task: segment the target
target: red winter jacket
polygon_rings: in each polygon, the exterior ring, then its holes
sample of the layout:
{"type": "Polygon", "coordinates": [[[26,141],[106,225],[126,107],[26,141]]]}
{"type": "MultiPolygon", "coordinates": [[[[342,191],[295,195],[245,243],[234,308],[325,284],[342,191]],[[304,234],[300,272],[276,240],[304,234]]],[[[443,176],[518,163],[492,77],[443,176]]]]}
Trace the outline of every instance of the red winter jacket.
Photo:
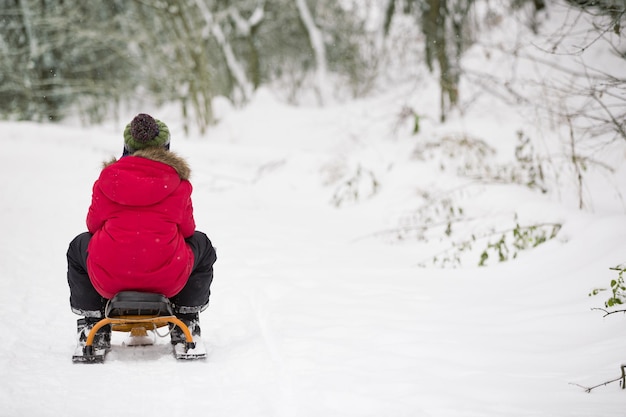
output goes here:
{"type": "Polygon", "coordinates": [[[176,295],[186,283],[194,262],[194,255],[184,239],[191,236],[195,230],[191,198],[192,188],[189,178],[190,170],[185,161],[173,153],[161,148],[147,148],[106,165],[93,187],[92,201],[87,217],[87,228],[93,235],[88,248],[87,266],[89,276],[96,290],[108,300],[121,290],[134,290],[161,293],[168,297],[176,295]]]}

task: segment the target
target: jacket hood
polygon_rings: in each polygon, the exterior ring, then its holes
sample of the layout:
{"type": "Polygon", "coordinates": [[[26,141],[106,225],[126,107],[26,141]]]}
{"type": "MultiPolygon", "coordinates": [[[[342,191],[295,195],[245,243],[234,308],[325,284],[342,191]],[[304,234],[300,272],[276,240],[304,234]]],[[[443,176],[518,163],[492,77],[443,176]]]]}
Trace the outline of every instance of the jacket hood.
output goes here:
{"type": "Polygon", "coordinates": [[[120,204],[132,206],[145,206],[152,205],[164,199],[176,190],[182,180],[189,180],[190,170],[185,160],[173,153],[161,148],[148,148],[136,152],[130,156],[106,163],[98,182],[99,186],[104,194],[110,199],[120,204]]]}
{"type": "Polygon", "coordinates": [[[189,166],[185,160],[175,153],[160,147],[153,147],[140,150],[133,153],[132,156],[142,157],[166,164],[175,169],[181,179],[185,180],[189,180],[191,172],[189,166]]]}

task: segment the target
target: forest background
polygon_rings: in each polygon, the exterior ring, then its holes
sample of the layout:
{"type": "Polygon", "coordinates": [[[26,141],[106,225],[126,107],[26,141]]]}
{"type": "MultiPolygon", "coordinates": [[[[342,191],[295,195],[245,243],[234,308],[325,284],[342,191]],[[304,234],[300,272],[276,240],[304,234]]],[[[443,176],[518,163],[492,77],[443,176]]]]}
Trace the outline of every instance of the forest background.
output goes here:
{"type": "MultiPolygon", "coordinates": [[[[57,0],[0,0],[0,117],[13,120],[58,121],[78,113],[86,123],[96,123],[118,114],[121,104],[136,103],[149,99],[159,103],[179,103],[183,116],[202,131],[216,121],[213,102],[216,97],[227,97],[235,106],[243,106],[262,85],[280,92],[290,104],[313,102],[320,105],[370,95],[403,81],[418,79],[424,68],[436,76],[441,87],[440,117],[443,121],[451,110],[469,106],[473,92],[460,86],[463,76],[466,83],[481,85],[506,100],[526,101],[522,79],[497,78],[461,65],[463,54],[506,16],[516,16],[516,20],[537,35],[542,28],[536,14],[546,12],[546,0],[313,0],[179,0],[80,2],[57,0]]],[[[618,57],[625,58],[622,31],[626,3],[622,0],[570,0],[549,3],[571,8],[571,18],[549,36],[549,44],[539,46],[544,53],[578,56],[597,43],[608,43],[618,57]],[[593,22],[591,28],[585,26],[582,34],[580,22],[585,19],[593,22]],[[577,42],[574,47],[567,47],[568,40],[577,42]]],[[[623,80],[581,61],[579,65],[562,67],[562,84],[545,86],[562,95],[591,97],[596,103],[582,115],[595,120],[595,127],[608,126],[624,137],[623,80]],[[604,101],[617,95],[621,106],[604,101]]],[[[481,45],[489,53],[519,54],[524,38],[517,46],[506,47],[495,40],[481,45]]],[[[577,119],[582,109],[566,109],[563,118],[577,119]]],[[[536,55],[519,59],[542,59],[536,55]]],[[[532,103],[550,111],[543,103],[532,103]]],[[[551,111],[563,113],[562,107],[551,111]]]]}

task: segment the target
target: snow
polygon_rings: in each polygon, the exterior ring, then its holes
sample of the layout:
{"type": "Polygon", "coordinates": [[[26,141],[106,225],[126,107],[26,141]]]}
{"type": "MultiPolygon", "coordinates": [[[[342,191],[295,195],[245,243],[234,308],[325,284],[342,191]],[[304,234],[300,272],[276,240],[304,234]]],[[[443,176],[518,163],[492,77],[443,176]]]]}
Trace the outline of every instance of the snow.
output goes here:
{"type": "MultiPolygon", "coordinates": [[[[577,385],[592,386],[618,377],[626,356],[623,315],[602,316],[603,295],[588,297],[593,288],[606,287],[616,273],[608,269],[624,262],[626,219],[620,195],[626,192],[623,167],[610,177],[588,175],[595,210],[577,210],[567,192],[543,194],[519,185],[471,184],[440,168],[440,163],[410,157],[418,142],[461,132],[489,140],[503,159],[518,122],[516,111],[502,106],[439,126],[435,117],[425,117],[419,135],[411,136],[411,127],[398,123],[396,110],[411,100],[401,87],[375,98],[320,108],[293,108],[280,103],[267,91],[258,91],[249,107],[239,110],[223,108],[220,123],[201,136],[182,137],[182,121],[172,114],[161,115],[158,108],[146,110],[167,123],[173,133],[172,149],[189,160],[192,170],[193,196],[197,226],[211,237],[218,253],[210,307],[200,315],[208,359],[184,363],[174,359],[166,337],[152,347],[124,347],[122,334],[114,334],[113,347],[104,365],[72,364],[76,316],[69,311],[65,253],[70,240],[83,230],[92,187],[103,161],[121,153],[123,127],[112,123],[94,127],[8,122],[0,123],[0,329],[1,416],[184,416],[392,416],[397,417],[618,416],[626,410],[626,393],[616,382],[587,393],[577,385]],[[508,227],[515,213],[521,222],[551,221],[563,224],[557,237],[509,261],[479,268],[475,260],[453,270],[417,265],[446,245],[439,240],[398,242],[379,232],[397,227],[399,218],[421,206],[421,191],[440,191],[461,185],[457,200],[473,214],[508,227]],[[380,185],[375,191],[362,175],[360,199],[333,205],[335,190],[359,168],[370,171],[380,185]]],[[[434,100],[431,91],[425,90],[423,102],[434,100]]],[[[424,106],[417,112],[427,114],[432,107],[424,106]]]]}

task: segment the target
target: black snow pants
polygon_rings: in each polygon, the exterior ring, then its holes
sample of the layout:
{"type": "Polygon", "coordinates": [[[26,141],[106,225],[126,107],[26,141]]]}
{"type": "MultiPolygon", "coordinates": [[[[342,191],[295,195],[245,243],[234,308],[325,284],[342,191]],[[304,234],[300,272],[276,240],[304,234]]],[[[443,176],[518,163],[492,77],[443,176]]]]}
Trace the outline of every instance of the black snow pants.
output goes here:
{"type": "MultiPolygon", "coordinates": [[[[202,311],[208,306],[210,294],[210,288],[213,278],[213,265],[216,260],[216,251],[208,237],[202,232],[196,231],[192,236],[186,239],[186,243],[190,246],[195,258],[191,274],[186,284],[181,291],[170,299],[174,307],[175,313],[179,314],[194,313],[202,311]]],[[[67,278],[70,290],[70,305],[73,312],[82,316],[98,318],[103,317],[107,300],[98,293],[92,285],[88,275],[86,263],[88,255],[87,248],[92,236],[88,231],[79,235],[70,243],[67,254],[68,267],[67,278]]]]}

